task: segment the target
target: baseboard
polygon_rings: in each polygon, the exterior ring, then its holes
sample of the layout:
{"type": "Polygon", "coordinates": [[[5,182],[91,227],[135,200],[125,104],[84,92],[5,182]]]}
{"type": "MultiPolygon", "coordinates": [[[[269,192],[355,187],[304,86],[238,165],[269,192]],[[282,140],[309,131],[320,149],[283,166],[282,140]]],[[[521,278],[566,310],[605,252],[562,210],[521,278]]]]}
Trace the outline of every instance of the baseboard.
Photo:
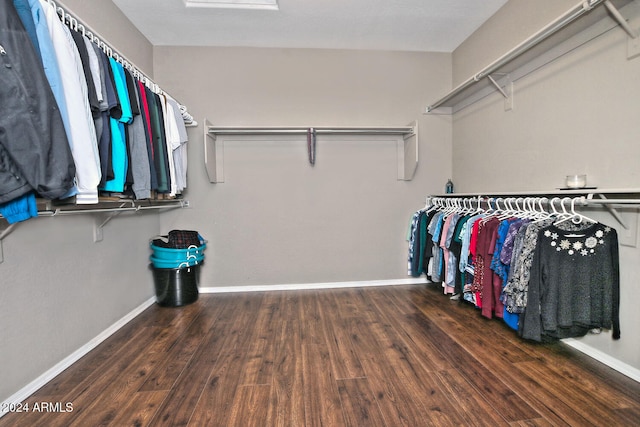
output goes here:
{"type": "Polygon", "coordinates": [[[619,372],[640,383],[640,370],[625,363],[601,351],[583,343],[577,339],[570,338],[568,339],[563,339],[562,342],[602,363],[619,372]]]}
{"type": "MultiPolygon", "coordinates": [[[[30,383],[1,403],[2,407],[11,404],[15,404],[25,400],[39,389],[89,352],[149,307],[157,300],[155,296],[144,302],[80,348],[55,365],[30,383]]],[[[6,412],[0,410],[0,419],[6,412]]]]}
{"type": "Polygon", "coordinates": [[[421,284],[431,283],[424,278],[418,278],[416,279],[406,279],[384,280],[342,282],[309,283],[295,284],[254,285],[240,286],[204,287],[200,287],[199,292],[203,294],[212,293],[227,293],[250,292],[280,291],[297,290],[311,290],[328,289],[345,288],[364,287],[387,286],[395,286],[421,284]]]}

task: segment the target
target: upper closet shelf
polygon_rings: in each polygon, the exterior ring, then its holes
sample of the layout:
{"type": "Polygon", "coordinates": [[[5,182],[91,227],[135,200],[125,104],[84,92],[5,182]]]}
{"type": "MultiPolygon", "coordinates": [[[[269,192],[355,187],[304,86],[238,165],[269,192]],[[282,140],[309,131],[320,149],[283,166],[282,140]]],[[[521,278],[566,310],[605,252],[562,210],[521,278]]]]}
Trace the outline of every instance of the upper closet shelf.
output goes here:
{"type": "MultiPolygon", "coordinates": [[[[470,77],[444,96],[426,107],[426,113],[452,114],[499,90],[505,99],[505,110],[513,109],[513,82],[521,78],[616,27],[620,26],[629,34],[628,57],[630,59],[640,55],[640,46],[638,32],[629,25],[620,10],[623,6],[639,9],[633,0],[590,0],[580,2],[550,23],[470,77]]],[[[623,14],[627,8],[622,10],[623,14]]]]}
{"type": "Polygon", "coordinates": [[[397,141],[397,150],[398,180],[411,180],[417,167],[418,159],[418,130],[417,123],[413,122],[403,127],[310,127],[226,127],[214,126],[205,118],[204,127],[204,155],[206,169],[211,183],[224,183],[224,149],[222,141],[218,141],[218,136],[223,135],[278,135],[293,134],[309,136],[312,132],[315,141],[315,135],[381,135],[402,136],[402,141],[397,141]]]}

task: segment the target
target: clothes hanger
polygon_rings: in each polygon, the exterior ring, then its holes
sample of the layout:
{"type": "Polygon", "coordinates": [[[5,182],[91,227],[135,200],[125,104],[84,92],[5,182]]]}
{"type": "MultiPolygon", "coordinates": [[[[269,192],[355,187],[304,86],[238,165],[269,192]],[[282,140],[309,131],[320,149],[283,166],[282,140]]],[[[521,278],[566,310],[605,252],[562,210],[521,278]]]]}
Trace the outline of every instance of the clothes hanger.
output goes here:
{"type": "Polygon", "coordinates": [[[545,220],[551,217],[551,213],[547,212],[545,209],[543,204],[545,204],[549,205],[549,199],[545,197],[541,197],[543,198],[537,198],[538,208],[539,206],[539,211],[535,211],[535,201],[534,204],[534,212],[536,212],[536,215],[532,218],[534,221],[538,221],[545,220]]]}
{"type": "Polygon", "coordinates": [[[514,216],[515,211],[512,205],[511,204],[512,201],[515,202],[515,199],[511,198],[507,198],[503,200],[503,202],[504,208],[501,213],[497,216],[497,219],[501,221],[505,220],[514,216]]]}
{"type": "Polygon", "coordinates": [[[565,203],[569,203],[571,202],[571,198],[567,197],[561,199],[561,204],[562,212],[556,222],[554,222],[554,225],[558,225],[569,220],[573,220],[574,216],[571,212],[567,211],[567,209],[565,205],[565,203]]]}
{"type": "Polygon", "coordinates": [[[577,198],[573,198],[571,201],[571,213],[573,214],[572,221],[575,224],[579,224],[585,221],[593,223],[599,222],[595,220],[579,213],[575,211],[575,202],[581,199],[577,198]]]}

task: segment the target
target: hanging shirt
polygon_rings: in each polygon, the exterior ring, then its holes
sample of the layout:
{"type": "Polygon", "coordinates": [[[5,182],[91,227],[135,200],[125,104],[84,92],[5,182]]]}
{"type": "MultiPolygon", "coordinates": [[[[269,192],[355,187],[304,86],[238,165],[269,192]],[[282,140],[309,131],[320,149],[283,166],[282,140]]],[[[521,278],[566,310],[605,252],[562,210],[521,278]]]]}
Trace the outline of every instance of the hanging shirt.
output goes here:
{"type": "Polygon", "coordinates": [[[16,11],[12,0],[0,0],[0,65],[3,71],[0,75],[0,139],[0,203],[8,202],[35,190],[42,198],[59,198],[72,187],[75,168],[61,116],[43,69],[42,64],[24,27],[16,11]]]}
{"type": "Polygon", "coordinates": [[[112,192],[123,192],[125,184],[128,166],[128,160],[126,143],[125,124],[130,124],[133,118],[124,72],[122,65],[113,58],[109,58],[109,62],[113,73],[117,95],[120,107],[120,114],[117,118],[112,115],[110,119],[112,164],[114,175],[113,179],[106,182],[102,190],[112,192]]]}
{"type": "Polygon", "coordinates": [[[97,188],[101,177],[96,135],[91,110],[89,105],[87,84],[78,51],[67,26],[60,21],[54,7],[43,0],[40,3],[44,12],[58,62],[68,113],[68,121],[69,141],[76,168],[76,184],[77,188],[76,203],[81,204],[98,203],[98,193],[97,188]]]}
{"type": "Polygon", "coordinates": [[[584,223],[578,230],[568,231],[562,228],[566,223],[550,226],[540,230],[532,267],[528,291],[528,303],[522,319],[521,335],[525,338],[537,341],[544,341],[583,336],[592,328],[613,329],[613,339],[620,339],[619,310],[620,295],[619,286],[619,272],[618,239],[615,229],[599,223],[584,223]]]}

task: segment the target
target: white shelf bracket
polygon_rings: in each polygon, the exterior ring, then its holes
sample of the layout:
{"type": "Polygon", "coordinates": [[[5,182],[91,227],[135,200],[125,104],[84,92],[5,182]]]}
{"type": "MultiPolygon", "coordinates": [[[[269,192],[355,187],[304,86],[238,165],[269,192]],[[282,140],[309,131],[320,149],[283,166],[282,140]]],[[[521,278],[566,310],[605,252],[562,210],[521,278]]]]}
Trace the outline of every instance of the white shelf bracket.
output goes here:
{"type": "Polygon", "coordinates": [[[206,119],[204,121],[204,159],[206,170],[210,183],[224,183],[224,147],[222,143],[217,140],[217,135],[209,133],[209,129],[214,125],[206,119]]]}
{"type": "Polygon", "coordinates": [[[629,25],[627,21],[615,6],[611,2],[610,0],[605,0],[604,4],[607,9],[612,16],[618,23],[627,33],[632,39],[636,39],[639,37],[639,33],[629,25]]]}
{"type": "MultiPolygon", "coordinates": [[[[625,230],[629,230],[629,227],[624,220],[616,208],[608,204],[604,204],[604,206],[609,212],[618,222],[625,230]]],[[[603,194],[598,193],[597,195],[600,199],[607,200],[608,200],[606,196],[603,194]]],[[[593,194],[589,194],[587,199],[592,199],[593,194]]]]}
{"type": "Polygon", "coordinates": [[[2,263],[4,259],[3,256],[3,249],[2,245],[4,238],[5,238],[14,230],[17,225],[17,223],[12,223],[14,224],[10,224],[0,232],[0,263],[2,263]]]}
{"type": "Polygon", "coordinates": [[[397,179],[408,181],[413,179],[418,163],[419,147],[418,126],[416,120],[408,125],[413,128],[413,132],[403,136],[403,141],[397,144],[398,175],[397,179]]]}
{"type": "Polygon", "coordinates": [[[496,89],[501,93],[504,98],[504,110],[509,111],[513,110],[514,103],[513,102],[513,83],[509,74],[494,74],[492,75],[487,75],[487,78],[496,89]],[[494,78],[493,75],[500,76],[499,81],[494,78]]]}
{"type": "Polygon", "coordinates": [[[622,27],[629,37],[627,40],[627,59],[633,59],[640,56],[640,33],[630,26],[628,22],[616,7],[609,0],[605,0],[604,5],[614,20],[622,27]]]}
{"type": "Polygon", "coordinates": [[[498,83],[491,75],[486,76],[489,80],[503,96],[504,98],[508,98],[509,96],[498,83]]]}
{"type": "Polygon", "coordinates": [[[104,236],[103,230],[106,225],[114,218],[119,215],[123,211],[116,211],[106,214],[102,215],[98,215],[94,224],[94,228],[93,239],[94,243],[102,241],[104,236]]]}

